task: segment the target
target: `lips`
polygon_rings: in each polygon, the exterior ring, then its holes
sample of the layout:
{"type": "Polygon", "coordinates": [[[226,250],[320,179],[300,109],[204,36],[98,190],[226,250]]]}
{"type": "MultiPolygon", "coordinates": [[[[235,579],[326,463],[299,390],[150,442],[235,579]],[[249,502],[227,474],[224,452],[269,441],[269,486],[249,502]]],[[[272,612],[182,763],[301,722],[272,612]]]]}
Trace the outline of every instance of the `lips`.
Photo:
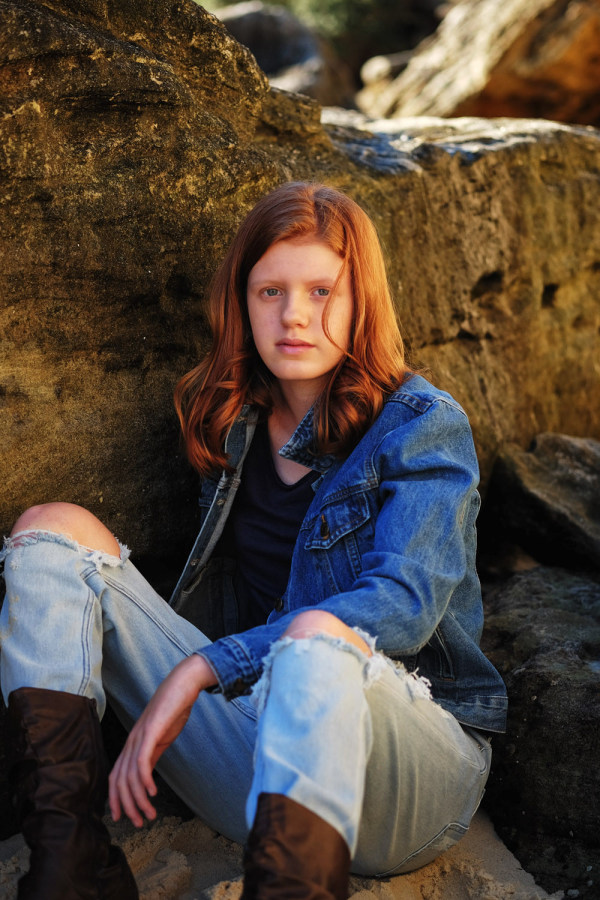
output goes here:
{"type": "Polygon", "coordinates": [[[277,342],[276,346],[284,348],[312,348],[314,345],[300,339],[291,339],[284,339],[277,342]]]}

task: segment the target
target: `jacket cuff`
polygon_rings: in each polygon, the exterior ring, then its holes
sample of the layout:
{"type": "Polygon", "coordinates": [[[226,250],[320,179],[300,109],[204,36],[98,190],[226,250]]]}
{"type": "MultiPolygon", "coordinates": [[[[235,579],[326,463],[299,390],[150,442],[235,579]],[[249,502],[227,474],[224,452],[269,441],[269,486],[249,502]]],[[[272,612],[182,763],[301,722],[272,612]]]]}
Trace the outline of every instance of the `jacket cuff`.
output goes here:
{"type": "Polygon", "coordinates": [[[218,688],[211,689],[212,692],[220,691],[228,701],[240,695],[249,693],[252,686],[260,676],[260,668],[256,668],[245,647],[234,637],[225,637],[212,644],[196,651],[197,655],[201,656],[206,660],[216,676],[218,683],[218,688]]]}

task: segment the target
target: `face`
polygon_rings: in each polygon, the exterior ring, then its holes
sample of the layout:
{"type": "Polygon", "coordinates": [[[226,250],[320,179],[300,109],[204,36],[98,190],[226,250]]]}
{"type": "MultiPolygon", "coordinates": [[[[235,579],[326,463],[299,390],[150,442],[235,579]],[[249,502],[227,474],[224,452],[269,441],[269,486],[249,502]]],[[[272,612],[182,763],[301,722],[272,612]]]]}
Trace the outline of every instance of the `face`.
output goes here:
{"type": "Polygon", "coordinates": [[[335,287],[342,268],[342,259],[324,242],[316,238],[281,240],[272,245],[251,270],[247,287],[247,304],[255,346],[264,363],[281,384],[282,389],[298,389],[316,399],[327,381],[327,375],[338,362],[349,345],[353,312],[353,300],[350,276],[347,266],[335,287]],[[329,299],[327,327],[332,340],[326,335],[323,326],[323,311],[329,299]]]}

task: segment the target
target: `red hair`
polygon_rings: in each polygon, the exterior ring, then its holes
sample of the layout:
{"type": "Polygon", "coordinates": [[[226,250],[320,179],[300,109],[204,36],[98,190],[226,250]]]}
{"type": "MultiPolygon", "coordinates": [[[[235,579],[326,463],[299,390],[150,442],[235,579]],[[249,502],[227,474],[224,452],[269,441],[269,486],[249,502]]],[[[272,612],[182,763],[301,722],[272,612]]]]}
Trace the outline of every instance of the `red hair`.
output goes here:
{"type": "MultiPolygon", "coordinates": [[[[390,295],[380,243],[371,219],[353,200],[331,187],[307,183],[286,183],[259,201],[245,218],[213,280],[210,291],[208,313],[213,345],[205,359],[178,382],[174,398],[190,463],[204,476],[217,468],[229,468],[224,446],[226,435],[246,402],[267,412],[272,408],[274,379],[255,349],[247,310],[246,291],[249,272],[272,244],[286,239],[313,237],[324,242],[342,258],[350,273],[354,307],[350,347],[333,371],[314,408],[314,453],[346,456],[378,416],[387,395],[400,383],[406,371],[403,346],[390,295]]],[[[324,328],[327,334],[327,306],[324,315],[324,328]]]]}

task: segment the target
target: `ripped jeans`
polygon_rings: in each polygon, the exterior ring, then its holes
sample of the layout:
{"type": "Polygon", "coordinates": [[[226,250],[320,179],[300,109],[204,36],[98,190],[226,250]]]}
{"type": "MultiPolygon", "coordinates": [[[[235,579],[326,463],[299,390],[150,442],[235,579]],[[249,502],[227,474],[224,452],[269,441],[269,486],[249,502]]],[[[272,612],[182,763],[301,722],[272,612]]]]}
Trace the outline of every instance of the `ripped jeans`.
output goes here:
{"type": "MultiPolygon", "coordinates": [[[[158,772],[208,825],[243,843],[252,824],[260,792],[283,793],[315,812],[340,831],[351,849],[353,872],[384,876],[409,871],[429,862],[463,836],[483,794],[491,753],[487,738],[463,726],[431,699],[426,683],[376,653],[370,658],[341,639],[318,635],[300,639],[284,638],[271,647],[262,676],[251,695],[225,701],[221,694],[202,692],[182,733],[159,760],[158,772]]],[[[124,547],[119,558],[80,547],[68,537],[46,532],[27,532],[7,541],[0,558],[5,560],[6,597],[0,615],[0,682],[5,700],[14,689],[30,685],[94,697],[102,716],[108,699],[125,726],[131,727],[162,680],[179,661],[211,642],[194,626],[174,612],[129,561],[124,547]]]]}

